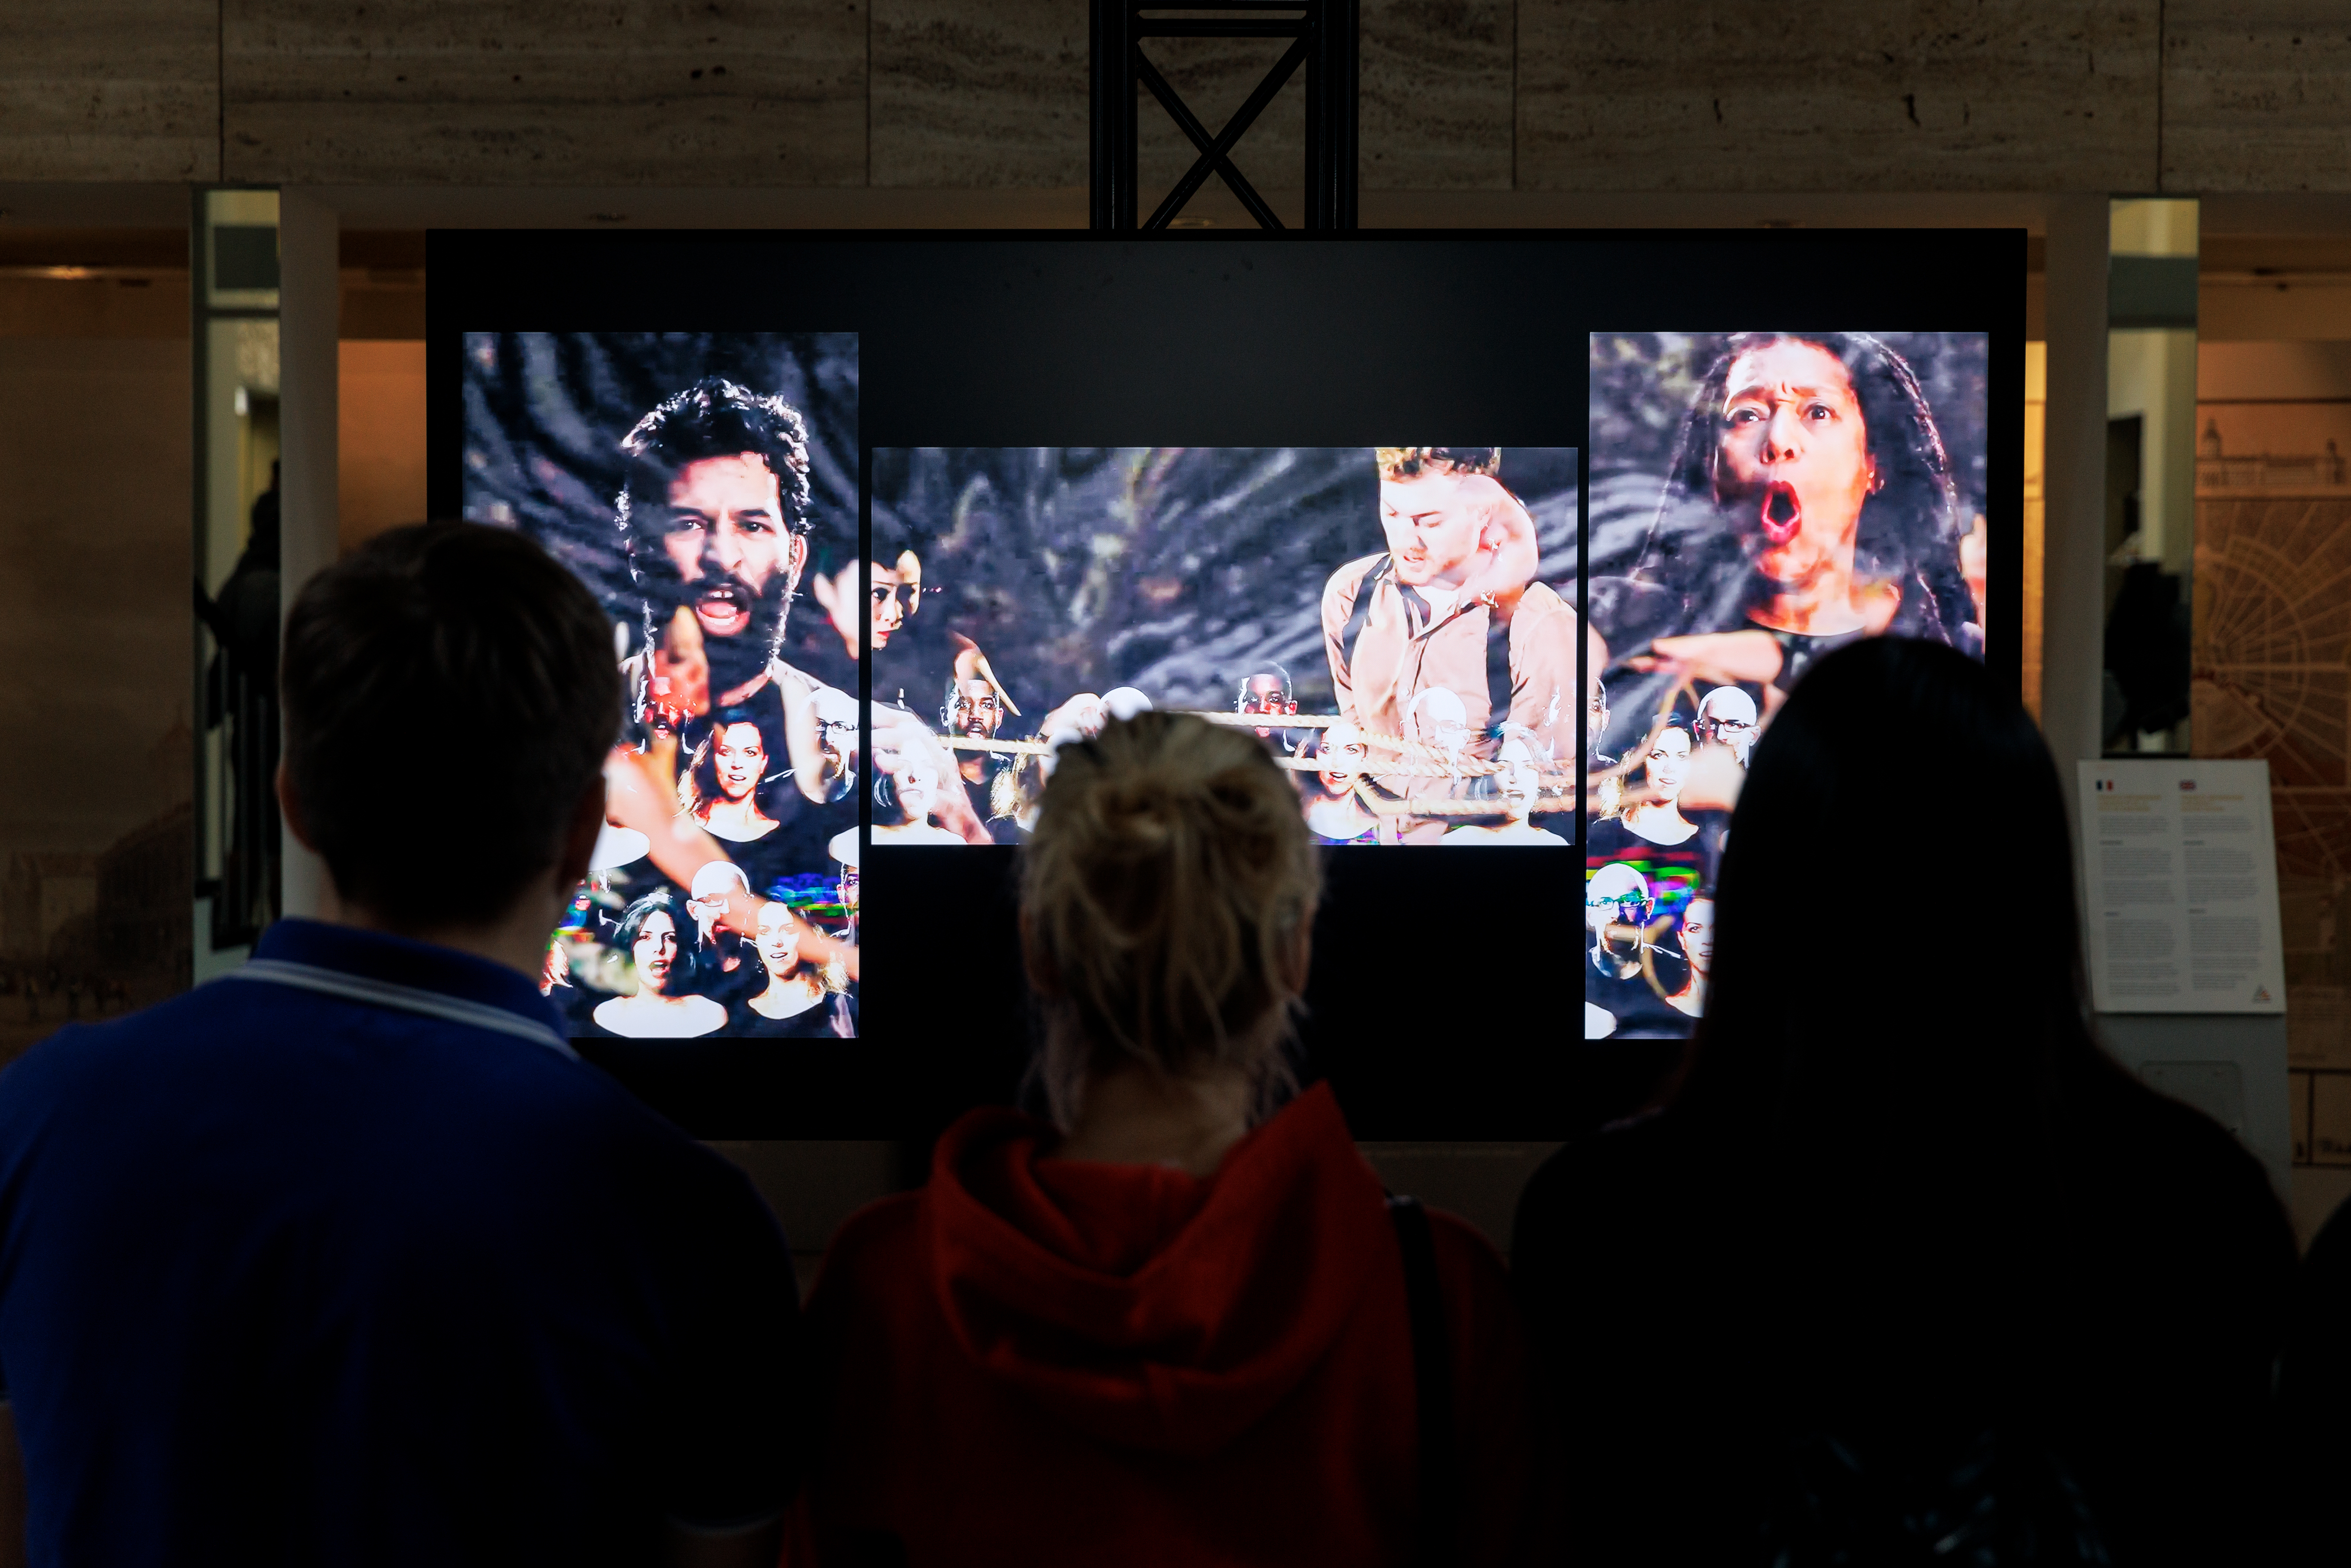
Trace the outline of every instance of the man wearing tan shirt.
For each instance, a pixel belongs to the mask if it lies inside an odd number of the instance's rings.
[[[1385,551],[1351,562],[1332,576],[1322,600],[1326,648],[1341,714],[1370,737],[1374,782],[1392,795],[1434,800],[1458,794],[1461,779],[1378,772],[1377,761],[1400,758],[1376,737],[1395,737],[1433,747],[1454,737],[1426,732],[1431,705],[1415,705],[1421,693],[1441,687],[1459,698],[1472,738],[1467,756],[1494,760],[1507,734],[1522,738],[1540,765],[1573,754],[1583,705],[1576,687],[1578,622],[1573,611],[1551,587],[1534,580],[1533,528],[1521,504],[1497,480],[1501,454],[1496,448],[1377,447]],[[1449,821],[1405,814],[1383,818],[1383,841],[1434,842]]]

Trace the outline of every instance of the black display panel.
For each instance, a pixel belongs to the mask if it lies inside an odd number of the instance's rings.
[[[583,1050],[703,1136],[924,1137],[968,1103],[1016,1097],[1029,1042],[1011,885],[1025,753],[1119,691],[1263,729],[1295,773],[1332,847],[1300,1045],[1306,1077],[1329,1079],[1364,1138],[1541,1138],[1564,1135],[1635,1098],[1677,1050],[1671,1017],[1586,1040],[1595,925],[1573,860],[1543,852],[1648,800],[1649,778],[1621,767],[1636,716],[1645,750],[1658,716],[1733,686],[1768,720],[1771,678],[1752,668],[1657,667],[1677,636],[1786,633],[1790,605],[1672,582],[1651,562],[1667,481],[1656,423],[1690,416],[1715,362],[1748,331],[1802,344],[1886,343],[1918,379],[1950,452],[1967,614],[1950,622],[2008,677],[2017,672],[2024,251],[2021,231],[1339,236],[434,233],[428,256],[433,510],[533,528],[604,592],[640,686],[687,693],[666,767],[690,782],[668,808],[705,831],[792,846],[742,872],[790,929],[737,944],[732,988],[697,980],[728,1026],[695,1033],[580,1025]],[[1535,578],[1575,620],[1577,724],[1500,721],[1494,680],[1454,680],[1366,716],[1337,688],[1323,601],[1350,567],[1391,557],[1374,593],[1457,587],[1385,531],[1380,441],[1485,441],[1492,467],[1537,537]],[[713,375],[790,409],[805,428],[807,497],[796,538],[761,547],[756,504],[668,512],[700,542],[676,548],[620,528],[625,436],[661,403]],[[1732,479],[1705,499],[1766,545],[1846,520],[1810,489]],[[1893,628],[1947,581],[1860,527],[1846,595]],[[621,919],[646,895],[620,878],[574,927],[604,1003],[636,999]],[[740,633],[770,636],[780,664],[772,723],[725,710]],[[959,789],[958,847],[841,833],[916,825],[889,770],[893,729],[925,754],[908,779],[923,825],[946,831],[932,801]],[[1671,992],[1689,903],[1630,922],[1664,956],[1635,967],[1653,998]],[[694,884],[656,866],[679,946],[702,925]],[[1072,526],[1066,512],[1123,497],[1117,527]],[[1317,768],[1333,729],[1353,723],[1350,768]],[[1089,574],[1065,547],[1101,536],[1112,565]],[[1617,807],[1569,793],[1615,770]],[[1610,728],[1588,718],[1593,678],[1606,680]],[[1750,581],[1771,579],[1750,544],[1732,538]],[[833,695],[875,702],[855,731]]]

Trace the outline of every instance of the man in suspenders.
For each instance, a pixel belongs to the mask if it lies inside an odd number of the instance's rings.
[[[1502,455],[1496,448],[1394,447],[1374,449],[1381,476],[1381,520],[1388,549],[1343,566],[1327,583],[1322,605],[1327,653],[1341,714],[1366,736],[1374,786],[1391,797],[1431,802],[1457,798],[1467,779],[1432,771],[1452,737],[1437,733],[1421,694],[1440,687],[1459,699],[1471,737],[1468,758],[1493,761],[1506,736],[1521,737],[1539,768],[1573,768],[1585,701],[1576,685],[1579,628],[1573,609],[1547,585],[1536,580],[1532,526],[1523,507],[1497,479]],[[1453,820],[1408,809],[1382,818],[1383,842],[1435,842]],[[1406,751],[1383,739],[1427,748]]]

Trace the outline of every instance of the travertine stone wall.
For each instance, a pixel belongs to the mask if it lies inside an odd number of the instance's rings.
[[[865,183],[867,14],[861,0],[225,0],[223,50],[223,165],[228,179],[282,183],[694,184],[814,186]]]
[[[872,183],[886,187],[1068,187],[1088,182],[1089,74],[1088,8],[1083,1],[994,0],[872,0]]]
[[[220,169],[217,0],[13,0],[0,11],[0,178],[24,180],[213,181]]]
[[[1070,190],[1086,183],[1087,4],[1074,0],[11,0],[0,67],[0,180],[220,180],[299,183]],[[2338,0],[1827,0],[1793,13],[1763,13],[1736,0],[1363,0],[1363,179],[1366,190],[1636,192],[2351,191],[2351,15]],[[1277,46],[1156,41],[1152,56],[1213,129],[1244,98]],[[1241,148],[1241,167],[1269,193],[1297,187],[1303,92],[1295,83]],[[1145,183],[1173,181],[1192,152],[1155,104],[1144,104]]]
[[[2351,188],[2351,7],[2336,0],[2167,0],[2161,188],[2184,192],[2343,191]]]
[[[1518,180],[1520,186],[1600,190],[2148,190],[2156,181],[2158,0],[1919,0],[1827,4],[1798,13],[1761,12],[1740,0],[1574,0],[1520,6]]]

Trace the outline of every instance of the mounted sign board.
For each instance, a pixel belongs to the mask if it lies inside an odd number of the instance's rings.
[[[2283,1014],[2286,1003],[2268,770],[2264,760],[2109,759],[2079,762],[2079,804],[2091,977],[2095,1009],[2102,1013]]]

